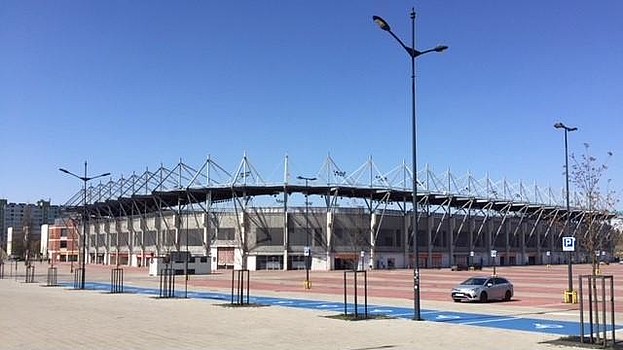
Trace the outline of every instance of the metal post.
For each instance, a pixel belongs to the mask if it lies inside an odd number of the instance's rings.
[[[87,250],[87,220],[88,216],[87,205],[87,182],[100,177],[109,176],[111,173],[106,173],[102,174],[92,177],[88,177],[87,168],[87,160],[84,163],[84,176],[79,176],[63,168],[59,168],[59,171],[68,174],[77,178],[83,181],[83,206],[81,215],[82,219],[83,232],[82,233],[83,237],[82,242],[82,258],[80,275],[81,275],[80,289],[85,289],[85,269]],[[73,259],[72,261],[72,267],[73,265]]]
[[[309,276],[310,265],[311,261],[311,242],[309,228],[309,203],[308,199],[309,189],[309,181],[313,181],[317,179],[315,177],[311,177],[297,176],[298,179],[305,181],[306,192],[305,193],[305,207],[306,229],[306,249],[304,253],[305,265],[306,276],[305,283],[305,289],[311,289],[311,284]]]
[[[343,294],[344,292],[344,314],[346,317],[347,313],[347,276],[346,278],[347,271],[344,271],[344,278],[343,283],[344,289]]]
[[[565,231],[569,235],[570,220],[571,214],[570,210],[569,187],[569,177],[568,144],[568,132],[577,130],[577,127],[569,127],[560,122],[559,122],[554,125],[555,128],[560,129],[564,129],[565,162],[565,172],[566,194],[566,212]],[[573,292],[572,269],[572,256],[573,252],[569,251],[568,254],[568,290],[567,290],[570,300],[566,300],[573,304]]]
[[[185,265],[185,293],[184,291],[185,298],[188,298],[188,288],[189,274],[188,270],[189,266],[189,260],[190,256],[189,247],[189,226],[188,211],[186,214],[186,244]],[[182,218],[180,216],[180,224]]]
[[[413,175],[412,198],[413,222],[412,226],[413,248],[415,259],[413,274],[414,284],[414,320],[422,320],[421,316],[420,299],[419,259],[419,248],[417,242],[417,228],[418,224],[417,217],[417,207],[418,203],[417,198],[417,140],[416,113],[416,91],[415,68],[415,59],[424,54],[432,52],[442,52],[449,48],[444,45],[439,45],[433,48],[422,51],[417,50],[415,44],[415,23],[416,14],[413,7],[410,14],[412,22],[412,38],[411,47],[406,46],[402,40],[392,32],[388,23],[379,16],[373,16],[373,21],[383,30],[388,32],[405,50],[409,55],[411,59],[411,81],[412,103],[412,165]]]
[[[309,232],[309,206],[308,195],[308,191],[306,188],[305,199],[305,206],[306,210],[305,214],[306,220],[306,246],[308,250],[308,254],[305,256],[306,278],[306,288],[310,289],[309,288],[309,261],[311,252]],[[308,181],[309,180],[305,179],[306,186],[308,189]]]
[[[611,320],[612,337],[612,341],[613,347],[616,343],[615,319],[614,298],[614,287],[613,276],[610,276],[610,295],[609,293],[610,299],[610,305],[611,317],[610,322]]]
[[[566,192],[566,205],[567,213],[565,225],[565,232],[568,233],[570,220],[570,211],[569,188],[569,174],[568,149],[568,131],[565,127],[564,137],[565,145],[565,170]],[[568,252],[568,292],[573,293],[572,267],[572,252]]]
[[[413,178],[412,203],[413,213],[412,236],[413,234],[413,247],[415,259],[414,268],[414,320],[421,320],[420,294],[419,261],[419,250],[417,237],[418,231],[418,226],[417,207],[418,203],[417,198],[417,141],[416,96],[415,63],[415,56],[411,54],[411,73],[412,111],[412,156]],[[413,7],[410,16],[412,23],[412,49],[415,50],[415,21],[416,15]]]
[[[584,344],[584,308],[583,287],[582,280],[583,276],[581,275],[580,274],[578,282],[579,290],[579,297],[580,319],[580,342]]]
[[[83,238],[82,242],[83,252],[81,267],[82,268],[81,273],[81,285],[80,289],[85,289],[85,270],[87,249],[86,245],[87,233],[86,235],[87,225],[86,221],[87,219],[87,183],[88,179],[87,174],[87,163],[85,160],[84,167],[84,174],[83,181],[84,185],[83,190]]]
[[[358,317],[358,290],[357,277],[358,271],[356,270],[353,271],[354,280],[353,284],[354,298],[354,316],[356,320]]]
[[[365,313],[365,317],[368,318],[368,300],[367,281],[367,271],[363,271],[364,277],[364,295]]]

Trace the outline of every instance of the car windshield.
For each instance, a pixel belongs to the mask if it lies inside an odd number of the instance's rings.
[[[470,278],[461,283],[463,285],[484,285],[487,280],[488,280],[487,278],[479,277],[472,277],[474,278]]]

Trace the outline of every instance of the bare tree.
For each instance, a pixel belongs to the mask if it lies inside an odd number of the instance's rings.
[[[600,163],[597,158],[591,155],[589,151],[589,144],[584,143],[584,153],[578,156],[574,154],[571,155],[572,162],[570,172],[571,179],[575,186],[579,196],[579,206],[584,209],[586,218],[583,225],[585,233],[581,240],[580,245],[591,255],[592,272],[595,276],[599,263],[599,259],[596,252],[602,250],[608,239],[613,237],[613,230],[607,221],[609,217],[613,212],[616,204],[618,201],[615,191],[608,187],[604,190],[600,187],[602,179],[608,169],[607,162],[612,155],[612,151],[607,153],[608,157],[605,162]]]
[[[370,216],[362,206],[354,212],[348,215],[343,216],[340,221],[336,221],[336,230],[333,239],[333,246],[339,249],[345,249],[350,254],[348,259],[344,261],[351,266],[347,266],[354,271],[361,269],[365,269],[364,258],[360,254],[360,252],[370,251]]]

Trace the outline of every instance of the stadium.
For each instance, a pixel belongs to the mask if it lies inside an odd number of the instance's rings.
[[[209,272],[224,269],[275,270],[304,269],[318,270],[411,268],[416,260],[425,268],[475,268],[494,265],[561,264],[571,259],[577,262],[589,261],[595,253],[601,260],[613,257],[616,242],[609,212],[580,209],[581,199],[573,194],[570,211],[564,203],[565,193],[540,188],[536,185],[476,178],[469,174],[458,178],[451,173],[436,174],[425,168],[417,177],[417,236],[414,244],[412,223],[413,213],[413,174],[404,163],[387,172],[380,172],[371,159],[351,173],[343,170],[328,156],[318,171],[309,177],[290,173],[288,156],[284,159],[283,180],[274,182],[264,180],[245,154],[236,169],[226,170],[209,157],[200,167],[192,167],[180,161],[173,169],[164,167],[125,178],[87,186],[70,198],[64,206],[64,219],[48,229],[45,251],[54,259],[61,249],[51,241],[55,230],[73,228],[79,235],[86,230],[87,263],[133,266],[144,266],[188,254],[192,262],[207,263]],[[563,237],[573,237],[577,242],[573,254],[562,250]]]

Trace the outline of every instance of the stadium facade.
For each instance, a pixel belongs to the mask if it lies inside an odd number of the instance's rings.
[[[274,184],[264,181],[245,155],[237,168],[229,173],[209,158],[198,170],[181,162],[171,170],[161,166],[158,170],[91,186],[72,197],[64,206],[67,217],[86,219],[88,254],[88,263],[143,266],[155,258],[186,251],[210,260],[213,269],[304,269],[309,257],[311,270],[363,268],[406,268],[414,265],[416,249],[420,267],[438,268],[456,266],[511,265],[565,263],[570,256],[576,261],[586,261],[594,254],[609,257],[614,253],[616,232],[609,223],[613,215],[605,211],[588,211],[575,204],[568,212],[561,196],[556,198],[551,190],[542,191],[536,186],[492,181],[488,178],[477,180],[470,175],[458,179],[449,172],[438,176],[427,170],[417,179],[422,186],[417,195],[417,248],[413,244],[411,225],[413,214],[411,189],[404,184],[412,183],[412,175],[404,164],[386,173],[379,172],[371,160],[349,174],[339,168],[329,156],[312,181],[291,180],[286,156],[283,182]],[[562,237],[575,237],[578,243],[573,255],[562,251]]]

